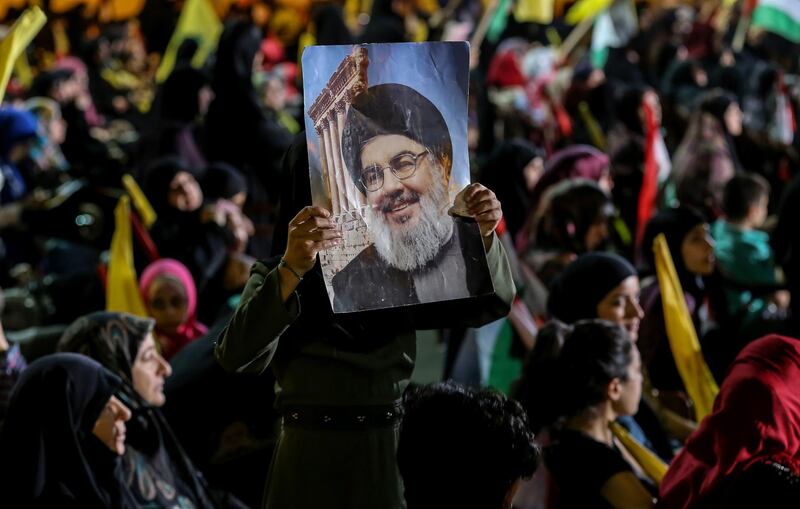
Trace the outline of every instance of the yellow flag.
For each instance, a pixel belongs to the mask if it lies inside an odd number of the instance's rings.
[[[602,151],[605,151],[606,147],[606,139],[598,122],[593,115],[586,101],[581,101],[578,106],[580,115],[591,139],[593,144]]]
[[[192,60],[192,65],[197,68],[203,65],[209,56],[215,49],[223,29],[223,26],[209,0],[187,0],[184,6],[175,30],[156,73],[157,82],[163,82],[174,69],[176,54],[182,42],[190,37],[198,41],[199,47]]]
[[[668,465],[652,452],[637,441],[634,437],[630,435],[626,429],[616,422],[612,422],[610,425],[611,430],[614,435],[634,458],[639,465],[644,470],[645,474],[658,485],[659,487],[668,469]]]
[[[668,338],[677,369],[682,379],[685,388],[695,407],[695,417],[698,423],[712,411],[714,401],[719,389],[705,361],[697,335],[687,307],[683,291],[675,269],[665,236],[661,234],[655,239],[653,247],[655,255],[656,270],[660,289]]]
[[[554,0],[518,0],[513,13],[517,22],[522,23],[531,22],[541,24],[550,24],[553,20]]]
[[[21,52],[14,65],[13,71],[18,81],[25,89],[29,89],[33,82],[33,76],[25,51]]]
[[[12,69],[22,53],[32,40],[45,24],[47,18],[43,12],[39,7],[32,7],[24,12],[11,28],[7,35],[0,43],[0,102],[2,102]]]
[[[123,185],[133,201],[133,204],[139,214],[146,229],[150,229],[151,225],[157,220],[157,215],[149,201],[138,184],[131,175],[125,174],[122,178]]]
[[[140,316],[148,316],[140,294],[134,265],[132,233],[130,219],[130,198],[124,194],[120,199],[115,209],[115,229],[112,239],[107,275],[106,292],[106,311],[125,312]]]
[[[569,24],[576,24],[586,19],[594,18],[595,17],[610,6],[613,2],[613,0],[579,0],[566,12],[565,21]]]

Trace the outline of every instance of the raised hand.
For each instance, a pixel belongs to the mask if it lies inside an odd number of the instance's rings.
[[[288,240],[283,259],[289,268],[301,276],[310,270],[314,265],[318,252],[340,244],[343,236],[330,218],[330,212],[320,206],[306,206],[290,222],[288,228]]]
[[[469,184],[462,192],[464,193],[464,201],[468,212],[475,219],[479,226],[483,237],[490,237],[497,227],[502,217],[502,212],[501,205],[494,192],[478,183]]]

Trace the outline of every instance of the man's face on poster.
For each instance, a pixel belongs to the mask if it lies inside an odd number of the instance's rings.
[[[419,222],[421,215],[420,197],[429,191],[432,185],[431,158],[426,148],[420,144],[402,135],[382,135],[369,140],[361,150],[362,178],[367,194],[368,205],[376,210],[390,228],[397,230],[407,230],[415,227]],[[382,183],[381,188],[370,190]]]
[[[423,145],[403,135],[391,134],[377,136],[367,141],[361,148],[361,182],[366,194],[370,222],[376,247],[380,255],[391,265],[402,270],[413,270],[432,260],[452,234],[452,221],[446,213],[449,200],[444,170],[438,159]]]

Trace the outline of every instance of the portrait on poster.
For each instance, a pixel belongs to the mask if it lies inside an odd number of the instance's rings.
[[[463,42],[432,43],[376,44],[348,46],[313,46],[305,49],[302,59],[306,131],[313,204],[327,209],[343,235],[342,244],[319,253],[325,283],[334,312],[345,313],[467,298],[494,291],[478,224],[462,210],[460,193],[470,181],[467,141],[467,115],[469,46]]]

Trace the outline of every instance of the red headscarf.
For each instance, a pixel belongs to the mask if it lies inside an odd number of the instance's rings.
[[[162,338],[168,338],[168,342],[162,342],[162,354],[166,359],[170,358],[188,343],[206,334],[208,330],[206,326],[196,321],[197,294],[196,287],[190,272],[185,265],[175,259],[160,259],[150,264],[143,272],[140,279],[140,292],[145,305],[149,306],[149,293],[151,285],[158,279],[162,277],[168,277],[176,281],[184,288],[187,299],[187,314],[186,321],[179,326],[175,332],[169,333],[159,329],[156,324],[155,332]]]
[[[800,340],[773,335],[762,338],[752,343],[741,352],[734,362],[715,401],[713,413],[702,422],[699,428],[688,440],[685,447],[673,461],[661,485],[659,507],[671,509],[690,509],[714,492],[724,479],[738,474],[757,462],[769,460],[785,465],[795,472],[800,472]]]

